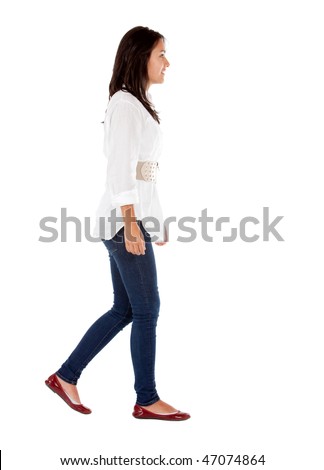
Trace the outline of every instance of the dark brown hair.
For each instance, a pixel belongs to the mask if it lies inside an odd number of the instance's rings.
[[[130,93],[136,97],[159,124],[158,114],[153,107],[146,94],[146,90],[148,82],[148,72],[147,68],[149,59],[152,51],[159,40],[164,38],[161,34],[146,27],[137,26],[126,33],[121,40],[117,51],[114,64],[112,77],[109,86],[109,99],[118,91],[124,90]]]

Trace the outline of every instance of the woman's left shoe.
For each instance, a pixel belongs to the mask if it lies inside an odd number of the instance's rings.
[[[74,402],[64,390],[60,383],[59,382],[56,375],[52,374],[45,382],[45,383],[50,389],[64,400],[66,404],[74,410],[80,413],[85,414],[91,414],[92,410],[88,408],[81,404],[77,403]]]
[[[135,418],[140,419],[153,419],[173,421],[179,421],[186,420],[190,418],[190,414],[184,412],[178,411],[166,414],[155,413],[144,408],[136,404],[135,404],[133,413],[132,414]]]

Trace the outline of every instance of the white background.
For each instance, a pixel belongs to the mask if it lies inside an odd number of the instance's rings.
[[[323,353],[321,319],[323,312],[323,172],[323,15],[320,1],[122,1],[2,1],[1,12],[1,191],[2,213],[1,248],[2,287],[1,302],[1,442],[4,469],[61,469],[59,457],[139,456],[192,457],[195,462],[208,454],[265,454],[266,466],[251,467],[275,470],[322,469],[323,391],[322,373]],[[270,207],[270,219],[284,215],[277,228],[286,241],[263,242],[261,226],[249,226],[249,233],[262,235],[256,243],[224,243],[212,224],[208,230],[214,241],[177,242],[175,230],[167,247],[154,246],[158,271],[161,307],[158,331],[157,380],[160,397],[192,415],[191,420],[180,423],[134,420],[131,415],[135,399],[128,327],[86,368],[78,385],[83,402],[94,410],[90,417],[74,413],[46,388],[43,381],[61,365],[91,323],[111,307],[112,295],[108,256],[102,243],[74,242],[72,226],[68,243],[40,243],[39,220],[46,216],[60,217],[61,206],[80,219],[94,215],[104,184],[106,163],[102,152],[103,120],[114,57],[121,36],[135,25],[149,26],[167,37],[167,56],[171,64],[164,85],[150,89],[162,120],[165,143],[159,181],[160,195],[165,215],[198,217],[205,207],[211,217],[229,216],[234,228],[244,216],[262,217],[262,207]],[[206,468],[197,462],[192,468]]]

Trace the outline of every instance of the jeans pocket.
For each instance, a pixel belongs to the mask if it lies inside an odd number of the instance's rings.
[[[117,251],[117,246],[114,245],[112,241],[112,239],[108,240],[102,239],[102,241],[104,244],[109,254],[111,255]]]
[[[114,236],[114,237],[108,240],[102,239],[102,240],[106,247],[110,255],[114,254],[118,249],[119,245],[124,243],[124,239],[123,235],[124,227],[122,227]]]

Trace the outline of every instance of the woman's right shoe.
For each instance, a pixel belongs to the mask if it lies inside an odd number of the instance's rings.
[[[155,413],[144,408],[137,404],[135,404],[133,413],[132,414],[135,418],[140,419],[154,419],[172,421],[181,421],[186,420],[190,418],[190,414],[184,412],[178,411],[170,413],[165,414]]]
[[[66,403],[69,406],[74,410],[79,412],[83,414],[88,414],[92,413],[91,409],[88,408],[81,404],[77,404],[72,401],[68,395],[64,390],[57,378],[56,374],[52,374],[46,381],[45,379],[45,384],[55,393],[59,395]]]

